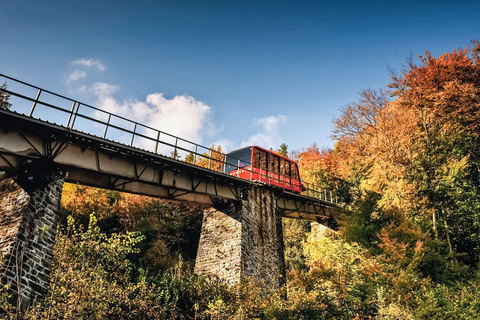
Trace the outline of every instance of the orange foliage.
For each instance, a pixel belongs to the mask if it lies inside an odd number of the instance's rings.
[[[93,213],[100,219],[110,216],[113,212],[122,218],[125,227],[131,227],[133,221],[131,221],[134,216],[132,212],[141,206],[142,203],[151,198],[135,194],[123,193],[90,187],[82,186],[69,183],[65,183],[63,187],[61,202],[61,206],[73,214],[83,215],[87,216]]]
[[[410,63],[409,69],[400,76],[393,75],[392,92],[380,90],[364,90],[359,101],[343,108],[341,117],[334,120],[335,128],[332,137],[338,140],[335,151],[348,168],[350,178],[356,180],[362,188],[382,194],[379,205],[388,207],[394,206],[405,212],[425,201],[418,198],[419,188],[418,181],[411,179],[410,172],[419,168],[419,159],[424,159],[419,170],[426,174],[421,183],[430,185],[440,173],[437,168],[457,160],[458,155],[451,154],[452,146],[460,141],[473,142],[479,137],[480,119],[480,67],[478,55],[480,45],[477,43],[471,55],[469,49],[452,51],[434,59],[428,51],[425,57],[420,57],[422,62],[420,66]],[[397,97],[392,102],[391,97]]]
[[[213,170],[217,171],[221,171],[222,162],[223,160],[223,154],[222,147],[219,145],[216,147],[212,144],[208,152],[204,152],[201,156],[197,156],[196,165],[199,166]],[[193,163],[193,158],[192,161]]]
[[[330,185],[332,181],[344,175],[345,167],[342,167],[336,154],[330,149],[320,150],[315,143],[312,146],[297,153],[294,157],[298,164],[301,178],[304,182],[313,184]]]

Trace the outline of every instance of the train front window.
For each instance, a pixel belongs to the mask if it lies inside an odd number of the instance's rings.
[[[250,147],[231,152],[227,154],[224,159],[224,164],[222,172],[227,173],[236,170],[240,168],[251,166],[251,156],[252,148]]]

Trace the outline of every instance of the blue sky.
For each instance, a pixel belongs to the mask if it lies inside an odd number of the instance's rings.
[[[329,136],[332,129],[332,119],[339,116],[341,107],[357,99],[361,89],[386,87],[390,79],[388,67],[401,71],[409,57],[415,58],[426,50],[435,55],[466,47],[471,39],[480,38],[480,2],[476,1],[248,1],[189,1],[185,0],[167,1],[101,1],[49,1],[2,0],[0,7],[1,46],[0,53],[0,72],[86,103],[92,104],[206,145],[217,143],[230,150],[249,144],[276,148],[284,141],[291,150],[305,148],[316,142],[320,147],[333,147]]]

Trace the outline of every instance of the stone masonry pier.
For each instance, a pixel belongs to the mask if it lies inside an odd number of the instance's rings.
[[[270,189],[265,188],[251,187],[242,201],[231,201],[224,204],[204,211],[204,215],[200,240],[194,272],[207,276],[217,277],[226,281],[231,285],[243,279],[251,279],[263,288],[269,290],[274,289],[285,283],[285,269],[283,248],[282,217],[276,202],[274,192]]]
[[[48,290],[50,268],[53,256],[53,250],[57,225],[57,217],[63,184],[65,177],[64,172],[58,168],[42,162],[32,162],[19,168],[13,173],[0,175],[0,247],[2,258],[0,265],[0,273],[2,285],[10,284],[10,290],[17,306],[24,309],[44,294]]]

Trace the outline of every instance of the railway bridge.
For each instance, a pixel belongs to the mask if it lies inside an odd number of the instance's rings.
[[[49,280],[49,270],[52,259],[58,212],[63,183],[67,182],[167,199],[193,202],[206,205],[196,263],[195,272],[209,276],[217,276],[232,284],[242,278],[251,278],[268,288],[276,287],[284,281],[285,270],[283,254],[282,216],[326,224],[332,217],[332,208],[336,206],[333,194],[329,190],[307,187],[302,194],[294,193],[282,187],[230,175],[221,171],[222,155],[213,150],[183,139],[7,76],[0,74],[1,82],[7,81],[8,87],[0,90],[9,97],[10,106],[0,105],[0,248],[3,258],[0,267],[1,283],[10,283],[25,306],[47,291]],[[188,155],[193,163],[177,160],[177,155]],[[196,166],[199,159],[207,166]]]

